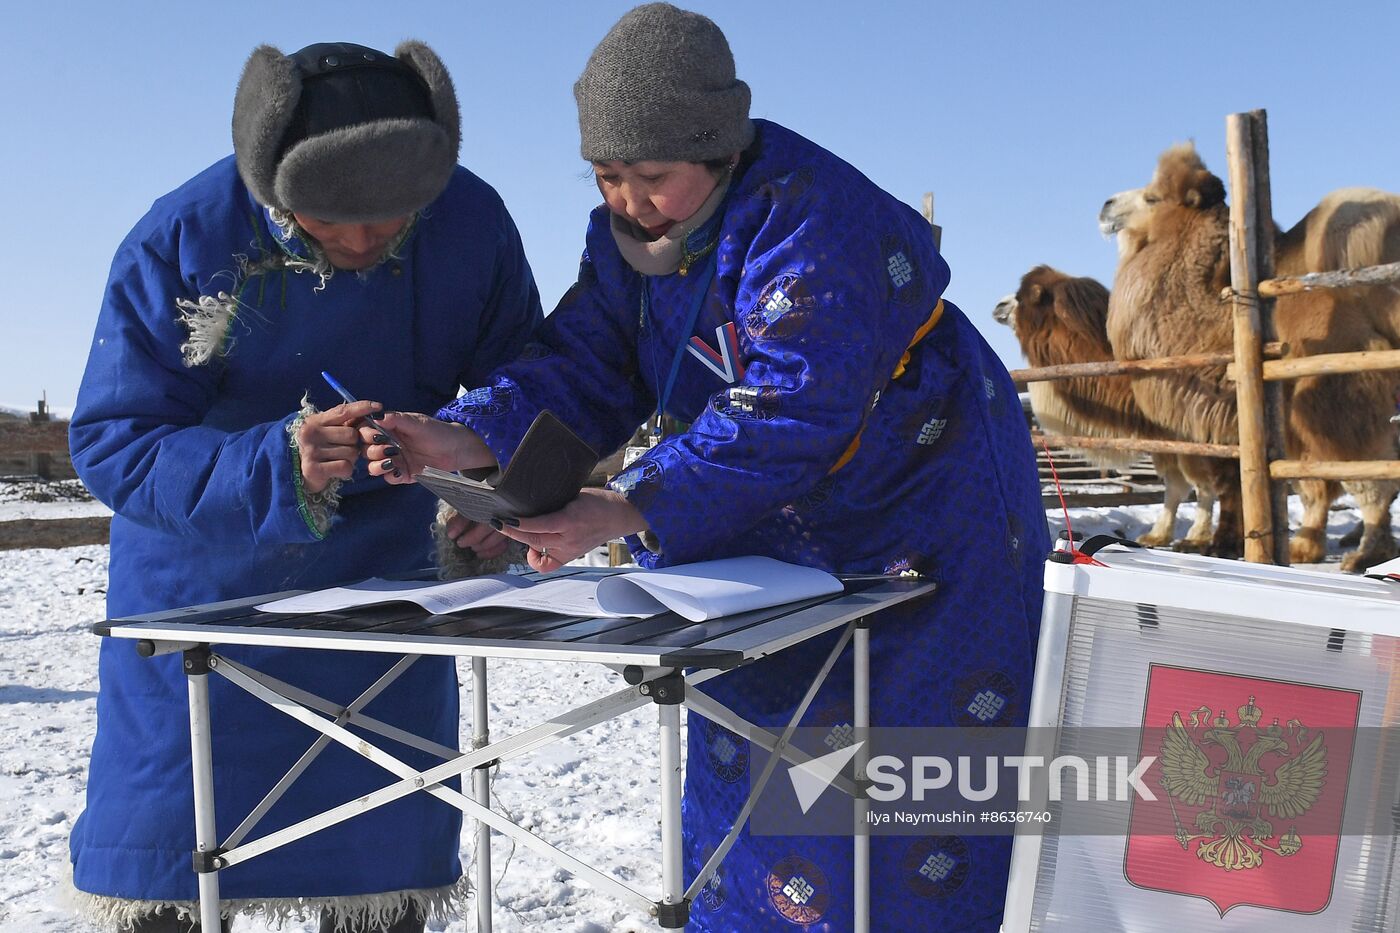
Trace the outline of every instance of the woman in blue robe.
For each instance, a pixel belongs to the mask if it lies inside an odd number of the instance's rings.
[[[587,490],[562,510],[503,530],[528,545],[531,566],[550,571],[610,538],[625,536],[643,568],[753,553],[842,573],[915,574],[938,581],[937,595],[916,608],[884,612],[872,632],[872,726],[1020,726],[1027,713],[1048,537],[1031,445],[1016,391],[1004,368],[960,310],[942,296],[950,275],[924,220],[838,157],[777,123],[748,119],[749,88],[737,79],[726,39],[710,19],[659,2],[631,10],[602,40],[575,88],[583,143],[605,203],[591,214],[579,278],[521,357],[431,418],[393,413],[385,417],[404,449],[394,458],[365,436],[372,471],[403,483],[424,464],[451,469],[506,463],[538,412],[549,408],[598,451],[614,451],[648,415],[662,413],[688,426],[657,441],[601,490]],[[746,830],[689,912],[691,930],[851,930],[853,897],[850,837],[754,836]],[[1009,860],[1009,837],[943,835],[872,840],[872,930],[995,931],[999,925]],[[748,793],[747,741],[691,714],[684,805],[687,879],[693,878],[733,823]],[[832,641],[791,650],[706,684],[706,691],[748,720],[772,728],[786,723]],[[841,661],[803,723],[839,730],[851,723],[849,662]]]

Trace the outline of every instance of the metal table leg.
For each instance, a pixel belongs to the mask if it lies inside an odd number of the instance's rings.
[[[489,933],[492,929],[492,907],[493,895],[491,869],[491,828],[486,822],[477,819],[476,872],[477,933]],[[472,657],[473,730],[473,750],[489,745],[487,678],[487,666],[485,657]],[[473,768],[473,798],[484,807],[490,807],[490,763]]]
[[[195,853],[202,929],[209,932],[221,930],[218,872],[219,865],[213,782],[211,728],[208,679],[211,660],[207,646],[200,646],[184,652],[184,670],[187,676],[192,762],[196,846]]]
[[[660,736],[661,845],[662,849],[662,905],[678,905],[684,902],[684,890],[681,820],[681,791],[680,704],[658,704]],[[679,924],[664,917],[660,920],[665,927],[684,926],[685,920],[678,915]]]
[[[869,756],[867,744],[861,744],[855,758],[855,784],[853,841],[854,901],[854,930],[858,933],[870,933],[870,886],[869,879],[870,841],[867,819],[869,804],[866,794],[867,765]],[[867,740],[870,723],[870,710],[869,631],[867,618],[856,621],[853,638],[854,692],[854,725],[856,740],[863,743]]]

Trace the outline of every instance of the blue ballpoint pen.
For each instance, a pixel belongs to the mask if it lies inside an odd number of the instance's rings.
[[[359,400],[325,370],[320,374],[330,387],[347,403],[353,403]],[[365,420],[375,428],[388,439],[390,444],[396,447],[401,447],[398,441],[391,433],[372,417],[365,416]]]

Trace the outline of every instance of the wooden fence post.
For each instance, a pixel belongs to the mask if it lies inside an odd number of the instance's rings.
[[[1266,109],[1251,111],[1254,174],[1256,193],[1256,217],[1261,219],[1259,226],[1260,260],[1256,285],[1273,278],[1276,274],[1274,226],[1272,211],[1270,157]],[[1264,388],[1264,410],[1267,458],[1270,463],[1287,458],[1285,435],[1286,412],[1284,387],[1279,381],[1266,381]],[[1285,566],[1289,564],[1288,484],[1274,479],[1270,484],[1271,525],[1276,531],[1270,540],[1275,564]],[[1258,304],[1261,336],[1266,346],[1278,341],[1274,315],[1275,300],[1271,297],[1261,296]]]
[[[1272,339],[1272,301],[1258,297],[1258,283],[1273,276],[1273,226],[1269,180],[1266,114],[1261,110],[1227,116],[1226,139],[1231,193],[1230,210],[1230,248],[1240,462],[1245,559],[1252,562],[1288,564],[1288,532],[1285,485],[1270,482],[1269,460],[1282,458],[1282,386],[1269,393],[1263,379],[1262,344]]]

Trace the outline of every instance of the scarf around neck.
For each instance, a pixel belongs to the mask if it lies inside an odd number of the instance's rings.
[[[729,189],[730,178],[726,176],[691,217],[676,223],[660,238],[652,238],[641,228],[624,217],[614,213],[609,215],[611,232],[623,259],[636,271],[644,275],[655,276],[669,275],[678,271],[684,255],[687,237],[712,217],[718,209]]]

